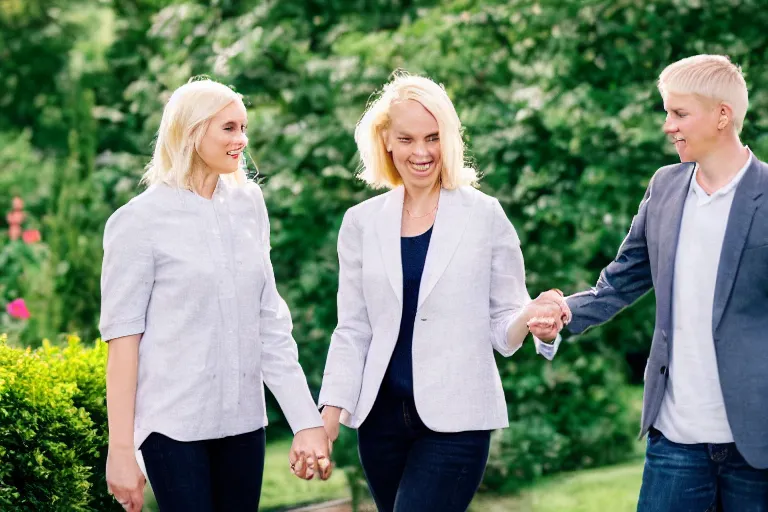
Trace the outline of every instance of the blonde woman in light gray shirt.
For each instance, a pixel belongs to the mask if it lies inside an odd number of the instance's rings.
[[[140,448],[149,479],[161,511],[258,510],[263,471],[266,416],[263,384],[270,386],[295,434],[289,457],[292,472],[309,480],[316,472],[323,480],[329,476],[328,440],[299,363],[290,314],[276,287],[270,258],[269,223],[260,186],[246,179],[242,157],[246,143],[247,114],[241,96],[222,84],[203,79],[186,84],[174,92],[164,110],[153,158],[144,177],[148,189],[112,215],[105,228],[100,331],[109,345],[107,373],[107,399],[109,422],[109,452],[106,471],[109,489],[126,510],[141,511],[144,479],[134,452]]]

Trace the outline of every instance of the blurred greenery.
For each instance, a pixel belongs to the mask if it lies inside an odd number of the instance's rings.
[[[251,170],[258,167],[272,221],[273,257],[279,288],[292,310],[301,360],[313,391],[319,389],[328,342],[336,320],[336,237],[343,213],[350,206],[374,194],[354,178],[358,163],[351,131],[373,92],[398,68],[427,75],[444,84],[464,124],[471,159],[483,174],[481,188],[500,200],[522,239],[530,294],[555,286],[571,293],[592,286],[601,268],[614,257],[653,171],[677,158],[660,131],[664,111],[654,81],[665,64],[696,53],[724,53],[743,68],[752,97],[742,138],[758,156],[768,157],[767,12],[760,0],[564,0],[199,0],[2,0],[0,14],[0,213],[9,212],[14,195],[25,200],[25,228],[41,230],[43,240],[33,246],[10,240],[4,225],[0,225],[0,305],[24,297],[33,316],[22,322],[0,310],[0,330],[9,332],[12,344],[38,346],[41,339],[61,340],[61,333],[78,332],[84,340],[97,337],[101,238],[107,217],[139,191],[138,180],[149,157],[165,99],[192,75],[207,74],[239,90],[248,101]],[[650,294],[610,323],[565,344],[555,363],[545,363],[528,349],[499,362],[512,427],[496,434],[484,489],[505,492],[548,473],[620,461],[630,453],[636,426],[626,397],[616,391],[628,380],[640,383],[653,325],[653,298]],[[358,480],[354,435],[336,453]],[[273,400],[268,411],[274,431],[286,426]]]

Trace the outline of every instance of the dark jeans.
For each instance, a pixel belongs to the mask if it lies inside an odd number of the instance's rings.
[[[264,466],[265,448],[265,433],[263,428],[252,432],[219,439],[188,442],[177,441],[158,433],[153,433],[140,445],[149,481],[161,512],[219,512],[232,511],[245,512],[258,510]]]
[[[481,482],[489,454],[490,431],[471,431],[455,433],[440,433],[432,431],[425,426],[419,417],[412,399],[400,400],[380,393],[372,411],[358,430],[359,455],[370,490],[380,512],[465,512]]]
[[[668,441],[658,429],[652,428],[648,436],[646,458],[637,512],[768,512],[768,470],[758,470],[748,465],[733,443],[723,444],[680,444]]]

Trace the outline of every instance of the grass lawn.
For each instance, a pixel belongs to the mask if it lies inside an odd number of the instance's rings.
[[[635,512],[641,480],[643,460],[638,460],[610,467],[579,471],[546,478],[515,497],[480,495],[473,502],[469,512],[591,512],[600,511],[623,512]]]

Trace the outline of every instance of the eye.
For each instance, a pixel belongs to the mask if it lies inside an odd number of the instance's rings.
[[[404,137],[399,137],[398,140],[399,142],[406,143],[410,142],[410,138]]]
[[[436,142],[440,140],[439,138],[440,137],[436,135],[429,138],[428,139],[429,142]]]

